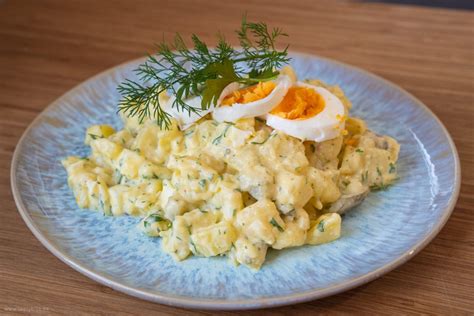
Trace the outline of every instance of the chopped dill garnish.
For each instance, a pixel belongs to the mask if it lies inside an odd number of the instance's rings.
[[[251,144],[258,145],[262,145],[267,142],[270,138],[275,136],[276,135],[275,133],[271,133],[266,139],[261,142],[258,142],[252,141]]]
[[[395,167],[394,163],[391,162],[389,165],[389,173],[394,173],[396,171],[396,167]]]
[[[154,173],[151,174],[153,175],[143,175],[142,178],[146,180],[160,179],[160,177]]]
[[[90,135],[88,136],[94,140],[98,139],[99,138],[104,138],[101,136],[89,133],[88,135]]]
[[[191,130],[187,130],[184,134],[183,136],[186,137],[194,133],[196,131],[193,129],[189,129]]]
[[[385,184],[382,182],[383,183],[371,185],[370,188],[371,190],[376,191],[383,191],[388,190],[386,189],[390,186],[386,184]]]
[[[151,224],[159,222],[166,222],[168,228],[172,227],[171,226],[171,224],[169,221],[162,217],[158,214],[150,214],[149,216],[144,219],[143,224],[145,228],[147,228],[152,225]]]
[[[363,172],[361,175],[361,182],[364,183],[368,180],[368,170],[366,170],[364,174]]]
[[[153,221],[154,222],[158,222],[166,220],[164,219],[159,215],[157,214],[152,214],[150,215],[149,215],[147,219],[152,219]]]
[[[199,253],[195,244],[192,239],[191,237],[190,239],[190,243],[193,249],[190,250],[194,253],[192,254],[198,255]]]
[[[230,122],[226,122],[224,123],[228,124],[225,128],[222,134],[221,134],[215,138],[212,142],[213,145],[219,145],[223,138],[225,138],[228,130],[232,125],[236,125],[235,124]]]
[[[270,222],[271,225],[275,227],[281,232],[285,231],[284,230],[273,217]]]
[[[322,220],[318,223],[317,228],[320,232],[324,232],[325,231],[325,227],[324,226],[325,222],[326,221]]]
[[[381,177],[382,177],[382,173],[378,166],[376,168],[377,174]]]
[[[275,70],[290,61],[287,52],[288,46],[280,51],[276,47],[276,41],[280,38],[287,35],[279,28],[269,29],[265,23],[248,22],[244,16],[239,30],[236,31],[241,49],[235,49],[219,34],[217,46],[212,50],[195,33],[191,37],[193,48],[189,48],[182,37],[177,33],[172,44],[163,42],[157,45],[157,52],[153,55],[149,55],[147,61],[139,66],[135,71],[139,78],[138,82],[128,79],[119,85],[118,90],[122,97],[118,105],[119,110],[128,116],[138,116],[140,123],[146,118],[153,118],[160,127],[169,128],[171,117],[160,102],[160,94],[167,91],[174,96],[171,106],[178,111],[198,114],[216,104],[221,93],[226,86],[233,82],[249,85],[265,81],[274,80],[280,73]],[[201,107],[193,107],[187,103],[187,99],[194,96],[202,96]]]

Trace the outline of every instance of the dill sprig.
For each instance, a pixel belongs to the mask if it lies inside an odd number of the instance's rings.
[[[180,111],[191,113],[198,113],[216,105],[222,91],[229,83],[236,82],[248,85],[275,79],[279,73],[276,69],[289,62],[287,54],[288,45],[284,50],[277,50],[275,44],[278,38],[286,35],[280,28],[269,29],[265,23],[258,23],[248,22],[244,16],[240,29],[236,31],[242,49],[236,49],[229,45],[222,35],[218,35],[218,42],[215,48],[211,49],[196,35],[192,34],[193,49],[188,48],[183,38],[177,33],[172,44],[164,43],[157,44],[157,54],[149,55],[147,61],[139,66],[135,71],[140,81],[126,80],[118,86],[118,90],[122,97],[119,103],[119,110],[128,116],[137,116],[141,122],[147,117],[156,119],[158,125],[165,128],[169,126],[171,118],[164,105],[160,103],[160,93],[167,92],[175,97],[170,105]],[[185,100],[194,96],[202,96],[201,108],[190,106]]]

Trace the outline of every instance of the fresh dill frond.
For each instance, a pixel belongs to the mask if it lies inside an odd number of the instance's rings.
[[[160,94],[167,92],[174,96],[173,102],[168,105],[179,111],[198,114],[216,104],[223,89],[229,84],[233,82],[249,85],[264,81],[273,80],[280,74],[276,69],[289,62],[287,54],[288,45],[284,50],[276,50],[276,40],[286,35],[280,28],[269,29],[265,23],[256,23],[248,22],[244,16],[240,29],[236,31],[242,49],[235,49],[227,43],[222,35],[218,35],[218,42],[215,48],[211,49],[195,33],[191,37],[193,48],[188,48],[183,38],[177,33],[172,44],[164,43],[157,44],[157,54],[149,55],[147,61],[139,66],[135,71],[139,79],[138,81],[126,80],[118,86],[118,90],[122,97],[117,108],[127,116],[136,116],[141,123],[145,118],[154,118],[160,127],[168,128],[171,122],[171,117],[164,105],[160,100]],[[187,99],[196,96],[202,96],[200,108],[189,105]]]
[[[248,75],[255,75],[262,74],[266,72],[270,72],[288,62],[287,52],[288,46],[282,51],[278,51],[275,46],[275,42],[280,36],[289,36],[279,28],[274,28],[273,30],[269,30],[266,24],[261,22],[257,23],[247,22],[245,15],[242,21],[241,28],[237,33],[241,47],[243,48],[244,56],[240,61],[245,61],[252,70]]]

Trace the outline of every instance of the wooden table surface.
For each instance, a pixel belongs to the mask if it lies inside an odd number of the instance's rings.
[[[321,300],[287,307],[265,310],[269,314],[312,314],[316,312],[396,314],[426,313],[435,314],[474,314],[474,93],[474,12],[366,2],[340,1],[211,1],[26,1],[0,0],[0,295],[0,314],[143,314],[147,313],[178,314],[213,314],[206,311],[189,311],[151,303],[122,294],[92,281],[61,262],[42,246],[30,232],[20,217],[11,194],[9,174],[13,150],[22,133],[35,116],[56,98],[92,75],[120,63],[143,55],[163,38],[170,39],[175,31],[187,37],[194,31],[212,44],[218,27],[231,40],[245,10],[251,19],[265,21],[274,26],[282,26],[290,35],[291,49],[329,57],[364,68],[398,84],[419,98],[433,110],[448,128],[457,146],[461,160],[463,177],[460,197],[452,216],[442,231],[431,244],[409,262],[375,281],[354,290]],[[260,316],[261,310],[247,313]],[[229,316],[238,312],[226,312]]]

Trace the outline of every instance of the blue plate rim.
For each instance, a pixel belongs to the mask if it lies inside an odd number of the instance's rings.
[[[82,265],[56,247],[54,241],[50,240],[41,231],[29,213],[23,202],[16,182],[18,158],[25,139],[31,129],[38,123],[45,112],[59,106],[64,99],[74,94],[89,82],[110,74],[118,69],[145,59],[147,57],[142,57],[127,61],[107,69],[81,82],[52,102],[40,112],[23,133],[17,144],[12,158],[10,174],[12,193],[19,213],[35,237],[54,255],[73,269],[93,280],[120,292],[145,300],[177,307],[211,310],[238,310],[257,309],[295,304],[323,298],[349,290],[374,280],[400,266],[412,258],[431,242],[443,228],[453,211],[459,197],[461,182],[461,167],[457,149],[447,129],[441,121],[426,105],[413,95],[394,83],[361,68],[321,56],[302,52],[291,51],[289,55],[307,58],[315,58],[345,67],[350,70],[360,72],[402,92],[436,121],[444,133],[454,157],[455,187],[441,218],[427,235],[403,254],[381,267],[365,274],[329,287],[292,294],[265,298],[224,301],[219,301],[208,299],[194,299],[168,294],[160,294],[134,288],[108,278],[105,274],[96,272]]]

